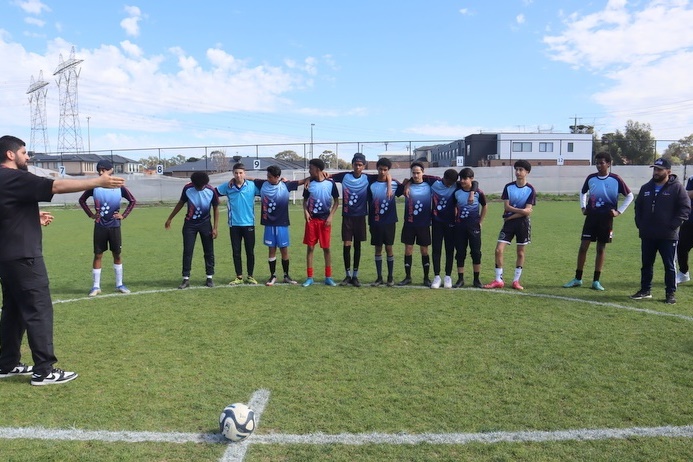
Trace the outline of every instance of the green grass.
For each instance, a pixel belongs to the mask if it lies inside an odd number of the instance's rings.
[[[256,434],[440,433],[680,426],[693,424],[692,320],[623,309],[633,307],[693,317],[692,285],[679,287],[677,306],[665,305],[661,265],[656,266],[654,300],[635,302],[626,297],[639,288],[639,244],[630,211],[616,220],[614,243],[609,246],[602,282],[607,292],[559,287],[573,276],[582,220],[575,202],[540,202],[533,216],[533,243],[529,246],[523,279],[526,293],[405,288],[251,287],[232,288],[224,286],[233,275],[228,232],[224,225],[216,242],[218,288],[162,291],[180,283],[181,247],[180,216],[170,232],[163,229],[170,207],[137,208],[123,224],[125,281],[134,293],[85,299],[91,284],[91,223],[80,210],[56,209],[56,221],[44,231],[44,247],[55,301],[55,324],[58,365],[80,373],[78,380],[61,387],[30,387],[26,378],[5,379],[0,385],[0,427],[76,428],[88,430],[216,433],[218,414],[227,403],[247,400],[259,388],[272,392]],[[693,451],[690,438],[632,438],[620,440],[450,445],[251,445],[246,461],[330,460],[550,461],[555,460],[691,460]],[[0,440],[0,453],[12,460],[113,460],[208,461],[221,458],[225,445]],[[482,279],[487,283],[493,275],[493,250],[500,225],[500,204],[493,203],[483,230],[484,248]],[[301,214],[296,208],[292,216],[291,274],[298,280],[306,277]],[[266,249],[258,226],[255,275],[261,282],[267,278]],[[372,248],[365,245],[360,276],[365,283],[375,279]],[[336,279],[343,278],[338,221],[333,232],[333,266]],[[193,263],[193,285],[204,283],[201,249],[198,245]],[[101,278],[105,294],[112,292],[113,278],[109,257]],[[402,246],[396,245],[395,277],[403,277]],[[322,255],[316,251],[316,278],[322,282]],[[590,282],[594,255],[591,248],[584,280]],[[421,280],[420,258],[414,257],[414,282]],[[506,268],[513,269],[514,248],[506,250]]]

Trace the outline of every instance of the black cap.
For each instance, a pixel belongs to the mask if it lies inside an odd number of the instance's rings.
[[[112,164],[109,160],[103,159],[97,163],[96,170],[97,172],[101,170],[109,170],[113,169],[113,165]]]
[[[655,161],[653,165],[650,165],[651,168],[656,167],[654,168],[658,168],[670,170],[671,168],[671,164],[669,160],[665,158],[660,157]]]
[[[353,164],[357,162],[366,163],[366,156],[361,153],[355,153],[352,159],[352,161],[351,163]]]

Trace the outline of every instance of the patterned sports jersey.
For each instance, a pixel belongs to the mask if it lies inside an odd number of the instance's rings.
[[[202,223],[210,220],[212,207],[219,204],[218,195],[214,188],[209,185],[205,185],[202,190],[197,190],[193,183],[189,183],[184,186],[181,196],[180,201],[187,204],[187,212],[185,216],[185,221],[191,223]]]
[[[466,191],[462,189],[458,189],[454,194],[455,209],[455,224],[474,224],[479,223],[482,207],[486,205],[486,200],[485,195],[482,190],[472,191]],[[473,204],[468,202],[471,193],[473,196]]]
[[[515,208],[524,209],[528,205],[536,205],[536,192],[534,188],[531,184],[527,183],[523,186],[518,186],[515,181],[510,183],[506,184],[503,190],[501,198],[503,201],[508,200],[510,205]],[[505,211],[504,210],[503,217],[511,216],[514,213]]]
[[[391,180],[391,185],[392,197],[388,198],[386,182],[376,181],[371,184],[368,189],[369,205],[369,225],[389,224],[398,222],[396,207],[396,197],[402,196],[403,190],[403,185],[395,180]]]
[[[611,173],[604,177],[600,177],[597,172],[588,176],[585,181],[582,188],[582,194],[589,194],[586,205],[586,209],[587,213],[609,213],[618,206],[618,197],[620,193],[626,196],[631,192],[627,185],[618,175]]]
[[[418,184],[413,182],[409,184],[409,195],[405,198],[404,215],[404,226],[423,227],[430,226],[431,220],[431,208],[432,200],[431,187],[428,183],[424,182]]]
[[[253,182],[247,180],[239,187],[232,181],[222,184],[216,188],[219,195],[227,196],[228,220],[228,226],[254,226],[254,205],[255,197],[259,192]]]
[[[377,175],[371,174],[361,174],[358,178],[353,175],[353,172],[341,172],[331,176],[333,182],[342,184],[342,216],[366,216],[368,213],[368,186],[377,179]]]
[[[338,199],[339,195],[338,190],[334,181],[328,179],[323,181],[311,180],[308,188],[304,188],[303,196],[306,201],[306,208],[312,218],[325,219],[329,217],[332,206],[334,200]]]
[[[261,201],[261,224],[267,226],[290,226],[290,221],[289,216],[290,192],[297,190],[299,185],[297,181],[279,182],[276,186],[265,180],[255,180],[255,184],[259,189]]]
[[[79,204],[91,219],[96,216],[95,222],[99,225],[108,228],[121,227],[121,220],[114,218],[114,214],[119,212],[121,202],[124,198],[128,203],[128,205],[122,214],[123,218],[127,217],[136,204],[136,199],[125,186],[113,189],[99,187],[85,191],[79,199]],[[85,201],[92,195],[96,212],[93,213]]]
[[[454,200],[455,192],[459,189],[459,185],[455,183],[450,186],[446,186],[441,179],[430,180],[425,177],[424,180],[428,182],[431,186],[432,204],[432,219],[437,222],[448,224],[452,224],[455,219],[455,207]]]

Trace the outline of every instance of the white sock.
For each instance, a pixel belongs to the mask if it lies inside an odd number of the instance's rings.
[[[98,288],[100,288],[101,268],[97,269],[92,269],[92,271],[93,287]]]
[[[522,267],[516,267],[514,273],[514,277],[513,281],[519,281],[522,273]]]
[[[114,267],[115,275],[116,287],[123,285],[123,265],[121,264],[114,264],[113,267]]]
[[[495,268],[495,273],[496,275],[495,280],[500,281],[502,281],[503,269],[504,268]]]

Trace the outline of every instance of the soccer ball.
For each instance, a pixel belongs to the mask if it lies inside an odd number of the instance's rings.
[[[255,428],[255,412],[243,403],[234,403],[226,407],[221,414],[219,421],[220,431],[223,436],[228,439],[235,442],[241,441],[251,435]]]

